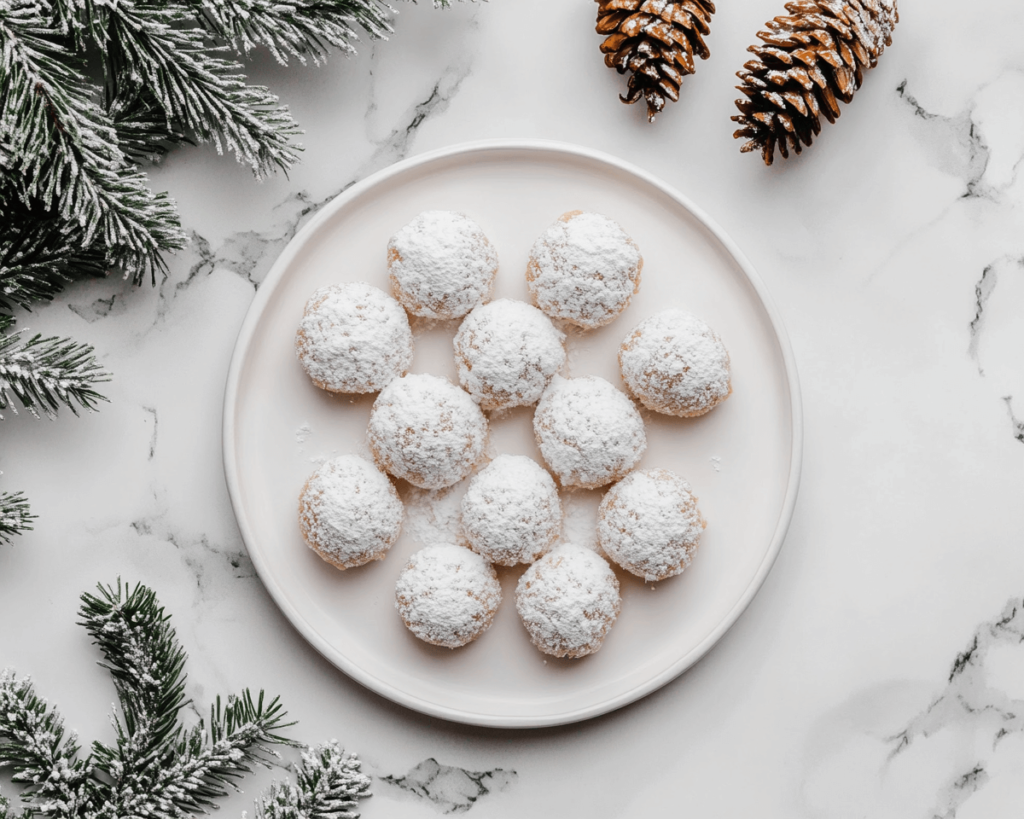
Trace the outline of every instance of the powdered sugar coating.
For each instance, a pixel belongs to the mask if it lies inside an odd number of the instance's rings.
[[[388,246],[388,264],[391,283],[397,298],[411,314],[431,318],[448,319],[461,317],[489,297],[498,265],[498,258],[495,250],[477,223],[462,214],[449,211],[425,211],[417,216],[390,239]]]
[[[488,430],[486,417],[469,395],[444,378],[426,374],[414,374],[395,379],[380,393],[372,407],[368,427],[368,443],[379,465],[392,475],[402,478],[421,488],[436,489],[447,487],[467,476],[482,456]]]
[[[379,289],[363,282],[352,282],[326,286],[315,291],[307,302],[296,336],[296,352],[301,364],[317,387],[336,393],[365,393],[377,391],[409,369],[413,355],[413,339],[407,316],[402,308],[395,300]]]
[[[530,293],[538,306],[551,317],[561,318],[585,329],[592,329],[609,323],[626,307],[639,288],[643,259],[636,244],[616,222],[600,214],[572,211],[563,215],[537,239],[532,248],[526,276]]]
[[[533,404],[537,401],[550,379],[565,363],[564,336],[539,309],[526,303],[507,299],[500,299],[473,309],[462,323],[454,339],[454,346],[459,382],[484,409],[500,409]]]
[[[561,530],[562,510],[555,484],[549,473],[529,457],[504,454],[498,456],[471,480],[461,504],[463,533],[472,548],[491,562],[506,566],[533,562],[555,542]]]
[[[643,420],[631,400],[607,381],[595,376],[567,379],[556,375],[540,399],[534,417],[534,428],[537,441],[545,461],[562,485],[595,488],[619,479],[635,466],[645,451],[647,444]]]
[[[413,554],[397,580],[395,604],[404,623],[417,638],[434,645],[455,648],[465,645],[478,637],[490,627],[501,600],[501,589],[494,570],[481,556],[466,548],[451,544],[431,545]]]
[[[404,514],[403,504],[390,480],[371,463],[355,455],[342,455],[323,464],[306,482],[299,499],[299,525],[306,543],[324,560],[341,569],[352,568],[383,557],[398,538]]]
[[[594,551],[571,544],[563,544],[531,565],[519,580],[516,592],[516,608],[533,643],[543,652],[558,657],[578,658],[598,651],[619,614],[621,603],[618,581],[608,563]]]
[[[731,394],[730,357],[720,337],[701,319],[678,309],[668,309],[649,317],[632,330],[621,345],[618,358],[623,379],[631,393],[648,409],[675,416],[690,417],[706,414]]]
[[[602,501],[599,512],[598,537],[600,546],[613,561],[626,570],[650,582],[681,574],[690,564],[706,524],[697,506],[697,501],[688,482],[668,470],[652,469],[632,472],[608,491]]]

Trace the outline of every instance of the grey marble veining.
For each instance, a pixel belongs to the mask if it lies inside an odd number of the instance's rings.
[[[911,815],[950,818],[954,817],[998,815],[1001,809],[1014,803],[1008,795],[1018,791],[1021,760],[1024,756],[1024,604],[1020,598],[1010,600],[997,616],[979,625],[963,651],[954,657],[940,693],[916,710],[896,715],[901,693],[893,685],[863,694],[836,710],[821,732],[821,749],[805,785],[806,806],[827,817]],[[856,722],[844,730],[838,726],[853,717]],[[891,719],[896,731],[882,726]]]
[[[465,813],[475,806],[480,799],[503,792],[513,786],[518,778],[516,772],[497,769],[486,771],[471,771],[461,768],[442,764],[430,757],[401,776],[391,775],[378,777],[382,787],[394,789],[416,800],[422,800],[432,805],[439,813],[446,814]]]

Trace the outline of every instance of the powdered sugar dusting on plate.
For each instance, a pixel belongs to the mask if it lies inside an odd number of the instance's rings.
[[[423,489],[410,485],[403,494],[406,510],[406,519],[404,530],[413,540],[423,545],[448,542],[457,543],[461,541],[461,504],[468,485],[468,481],[461,481],[452,486],[437,490]]]
[[[561,491],[563,515],[562,541],[570,543],[594,550],[598,550],[597,535],[598,511],[602,496],[596,491],[570,489]]]

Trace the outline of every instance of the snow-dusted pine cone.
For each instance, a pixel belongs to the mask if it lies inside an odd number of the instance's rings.
[[[706,60],[710,53],[702,37],[710,33],[710,19],[715,11],[714,3],[708,0],[598,0],[599,5],[596,32],[607,36],[601,46],[606,65],[615,69],[621,74],[631,71],[627,95],[619,97],[623,102],[632,104],[642,98],[646,99],[649,121],[653,122],[657,114],[663,110],[666,97],[673,101],[678,100],[680,84],[685,76],[695,72],[694,54]]]
[[[756,35],[764,43],[747,49],[756,56],[737,75],[743,82],[737,88],[747,97],[736,101],[740,114],[731,118],[742,126],[733,135],[737,138],[750,138],[741,149],[744,153],[760,149],[766,164],[771,166],[776,145],[785,159],[791,147],[798,154],[821,130],[821,116],[833,123],[840,114],[839,101],[849,103],[862,83],[864,69],[874,67],[885,47],[891,45],[891,33],[899,18],[895,0],[796,0],[785,5],[790,16],[779,16],[766,24],[767,28]]]

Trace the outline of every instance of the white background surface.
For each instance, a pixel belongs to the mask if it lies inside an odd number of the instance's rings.
[[[616,102],[625,82],[600,61],[593,3],[575,0],[497,0],[444,13],[403,4],[394,38],[320,69],[256,64],[252,76],[280,92],[306,130],[304,162],[289,177],[256,184],[246,170],[208,148],[180,150],[152,175],[176,199],[193,241],[158,287],[134,290],[115,280],[79,286],[20,324],[93,343],[115,377],[100,413],[50,423],[9,416],[2,423],[3,489],[25,489],[39,518],[35,532],[0,550],[0,664],[30,675],[85,739],[112,736],[107,716],[115,694],[75,616],[78,595],[98,581],[141,580],[158,590],[190,654],[190,693],[198,703],[247,686],[279,693],[298,722],[291,735],[312,743],[335,736],[377,775],[401,777],[430,757],[449,767],[419,790],[376,781],[364,817],[425,817],[465,805],[478,817],[698,815],[704,817],[998,817],[1015,815],[1024,799],[1024,548],[1024,233],[1022,229],[1024,130],[1024,16],[1011,0],[956,4],[948,0],[904,0],[894,42],[845,113],[802,158],[767,169],[730,139],[734,77],[759,26],[783,9],[775,0],[721,5],[708,40],[712,55],[652,128],[639,107]],[[621,711],[574,727],[517,733],[459,727],[412,713],[370,694],[321,659],[290,627],[253,575],[228,505],[220,459],[220,415],[224,381],[234,338],[258,282],[310,209],[370,172],[405,156],[462,141],[489,137],[540,137],[574,142],[615,154],[661,177],[703,206],[744,249],[770,288],[789,329],[801,373],[806,424],[804,477],[793,525],[774,571],[746,614],[704,661],[668,687]],[[277,771],[249,781],[223,815],[237,815]],[[315,455],[316,432],[303,443]]]

